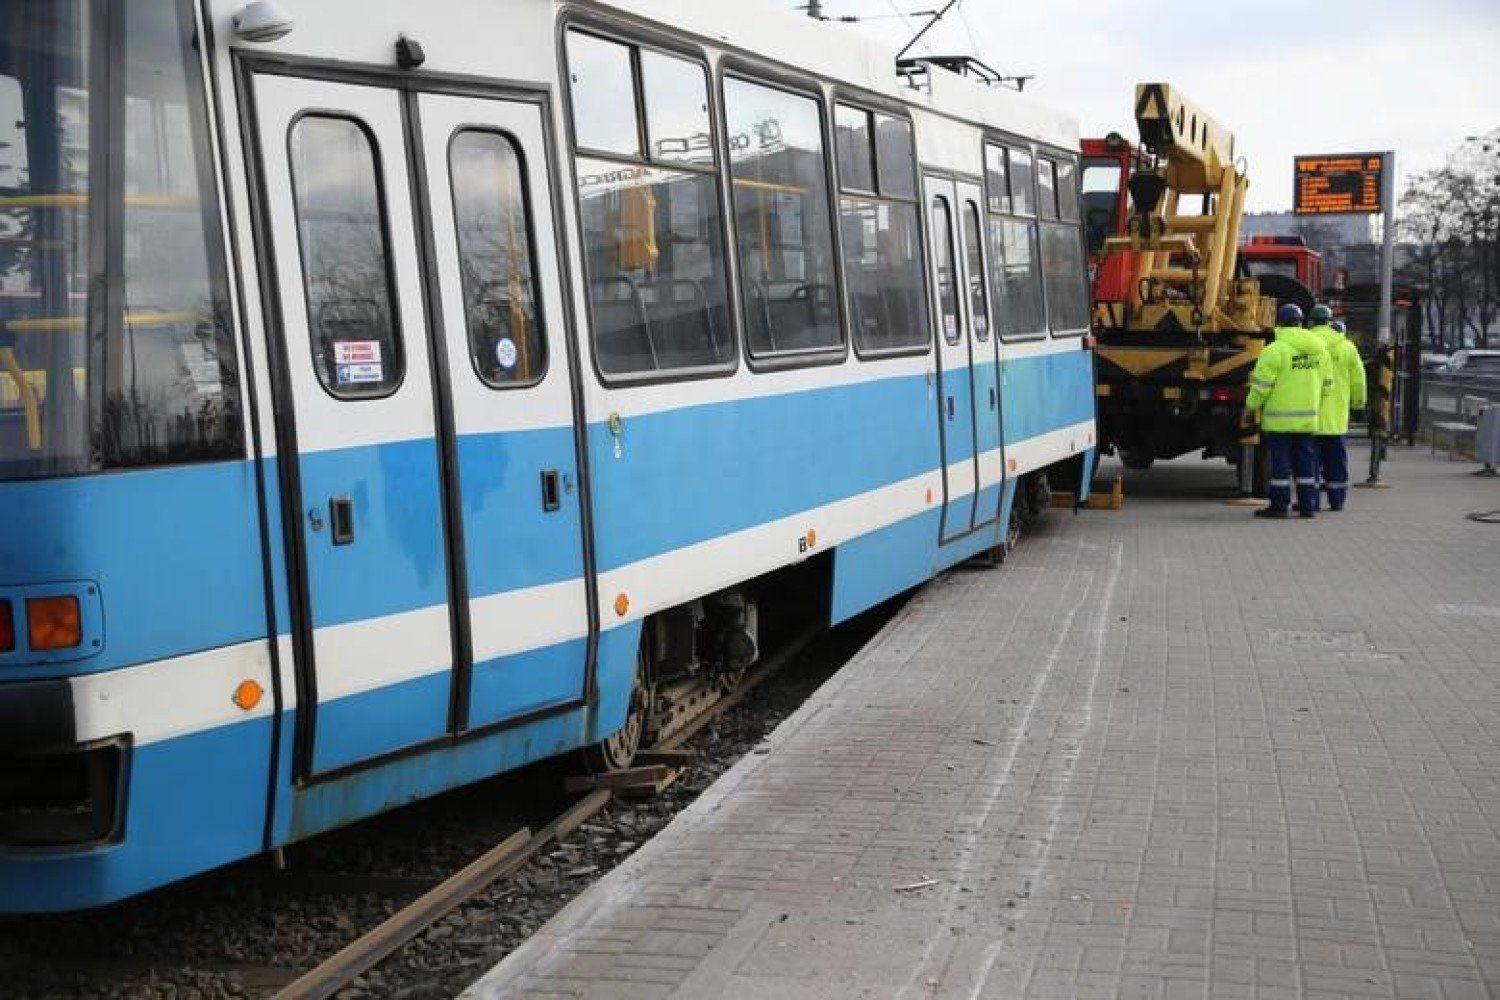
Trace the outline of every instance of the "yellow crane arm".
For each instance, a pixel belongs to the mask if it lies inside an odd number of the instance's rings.
[[[1222,183],[1222,172],[1234,169],[1235,137],[1179,90],[1166,83],[1143,83],[1136,86],[1135,116],[1142,146],[1166,161],[1168,185],[1184,194],[1217,193]]]
[[[1154,328],[1170,312],[1181,329],[1255,331],[1268,323],[1268,303],[1259,296],[1257,284],[1237,281],[1234,272],[1240,228],[1249,181],[1245,171],[1235,161],[1235,136],[1173,85],[1158,82],[1137,84],[1134,111],[1142,147],[1158,158],[1155,166],[1130,177],[1130,188],[1134,212],[1128,226],[1129,237],[1106,240],[1105,249],[1138,253],[1138,285],[1132,308],[1135,318]],[[1198,214],[1178,214],[1183,196],[1204,196],[1204,210]]]

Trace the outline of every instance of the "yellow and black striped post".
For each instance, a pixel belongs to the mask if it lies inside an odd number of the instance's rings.
[[[1240,451],[1237,471],[1238,475],[1238,496],[1229,501],[1230,505],[1245,506],[1258,506],[1259,502],[1255,494],[1255,478],[1256,465],[1260,458],[1258,446],[1260,441],[1260,427],[1258,415],[1247,410],[1242,412],[1237,439]]]
[[[1370,469],[1368,478],[1363,485],[1370,488],[1383,488],[1388,485],[1382,479],[1380,469],[1388,443],[1392,422],[1392,398],[1395,374],[1395,347],[1390,344],[1382,344],[1377,347],[1375,355],[1375,377],[1367,408],[1367,423],[1370,442]]]

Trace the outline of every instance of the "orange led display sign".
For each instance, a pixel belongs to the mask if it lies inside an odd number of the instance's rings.
[[[1294,158],[1294,213],[1300,215],[1339,214],[1370,214],[1382,212],[1383,155],[1378,152],[1299,156]]]

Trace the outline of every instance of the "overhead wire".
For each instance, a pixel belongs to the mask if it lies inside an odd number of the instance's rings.
[[[894,0],[885,0],[886,4],[903,23],[907,30],[916,35],[918,31],[914,26],[910,19],[909,15],[901,11],[897,6]],[[931,43],[924,40],[922,44],[930,56],[932,53]]]
[[[966,14],[964,0],[959,0],[956,10],[964,27],[970,43],[973,54],[978,58],[981,54],[981,48],[975,31]]]

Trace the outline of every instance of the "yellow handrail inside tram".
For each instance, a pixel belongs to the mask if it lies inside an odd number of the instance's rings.
[[[87,208],[88,197],[87,193],[53,193],[0,196],[0,210],[16,208]],[[195,208],[200,204],[195,197],[176,195],[137,195],[125,195],[125,207],[140,208]]]
[[[13,347],[0,348],[0,365],[14,382],[24,413],[28,448],[32,451],[40,451],[42,444],[42,433],[40,407],[40,402],[30,380],[20,366]]]
[[[6,329],[13,333],[59,333],[80,332],[85,329],[85,318],[81,316],[17,318],[6,323]],[[197,321],[202,318],[202,314],[195,312],[138,312],[125,314],[124,321],[127,326],[142,327],[164,326]]]
[[[796,185],[763,181],[745,178],[732,178],[733,186],[749,188],[754,190],[803,195],[808,193],[805,187]]]

